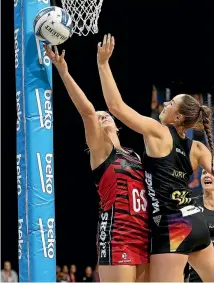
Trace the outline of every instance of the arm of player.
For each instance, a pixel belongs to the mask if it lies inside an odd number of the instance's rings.
[[[110,68],[108,61],[112,54],[115,45],[114,38],[110,35],[106,36],[105,34],[102,45],[101,47],[101,43],[98,44],[98,48],[97,57],[98,67],[102,88],[104,97],[109,110],[113,115],[127,126],[133,130],[146,136],[152,136],[162,138],[165,132],[165,127],[155,120],[149,117],[141,115],[126,104],[123,100],[118,89]]]
[[[103,135],[103,131],[101,129],[93,104],[89,101],[84,93],[69,73],[68,70],[67,64],[64,58],[65,54],[64,49],[61,55],[59,55],[56,45],[55,48],[55,54],[47,44],[45,47],[47,56],[50,58],[57,69],[62,80],[66,88],[71,99],[81,116],[82,117],[85,129],[85,133],[87,145],[89,146],[90,150],[95,150],[99,147],[103,146],[104,139]]]
[[[212,166],[212,155],[210,151],[203,143],[194,141],[196,143],[198,155],[198,162],[201,167],[208,172],[208,173],[213,174]]]

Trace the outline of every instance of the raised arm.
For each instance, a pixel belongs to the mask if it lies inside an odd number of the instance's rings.
[[[50,58],[57,69],[62,80],[65,86],[72,101],[77,109],[83,120],[85,129],[86,141],[91,151],[92,150],[96,150],[103,146],[104,139],[103,135],[103,131],[101,129],[96,112],[92,103],[88,100],[86,96],[71,76],[68,71],[67,63],[64,58],[66,52],[63,50],[61,55],[59,55],[56,45],[55,48],[55,52],[52,51],[50,47],[46,45],[45,47],[48,57]]]
[[[127,126],[133,130],[146,136],[152,136],[162,138],[165,132],[165,127],[155,120],[149,117],[143,116],[141,115],[126,104],[123,100],[118,89],[110,68],[109,64],[109,60],[112,54],[115,44],[114,37],[110,35],[106,36],[105,34],[103,41],[102,46],[100,42],[98,45],[97,60],[99,73],[103,92],[105,100],[109,110],[113,115]]]

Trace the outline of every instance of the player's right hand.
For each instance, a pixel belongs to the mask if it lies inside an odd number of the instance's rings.
[[[110,34],[104,36],[102,44],[100,41],[98,44],[97,57],[97,61],[98,65],[103,65],[108,62],[113,52],[115,44],[115,40],[113,36]]]
[[[66,62],[64,58],[65,54],[65,50],[63,50],[61,55],[60,56],[58,50],[56,46],[54,46],[54,53],[52,50],[48,45],[44,45],[45,51],[46,49],[46,54],[50,59],[57,69],[60,75],[62,75],[68,71],[67,63]]]

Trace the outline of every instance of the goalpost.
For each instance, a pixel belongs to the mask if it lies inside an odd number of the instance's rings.
[[[18,243],[19,277],[19,282],[56,282],[56,251],[55,218],[54,177],[53,146],[53,125],[52,90],[52,65],[50,60],[46,54],[41,42],[35,37],[33,23],[38,12],[42,9],[50,6],[50,0],[14,0],[14,39],[16,82],[17,128],[17,154],[16,158],[17,172],[18,214]],[[98,21],[102,5],[104,0],[61,0],[62,8],[71,14],[72,20],[72,33],[81,36],[87,36],[89,32],[93,33],[98,33]],[[56,2],[52,0],[52,4],[56,6]]]
[[[33,22],[36,15],[40,10],[50,5],[50,0],[14,0],[14,39],[15,59],[16,81],[17,131],[17,182],[18,204],[18,248],[19,270],[19,282],[56,282],[55,214],[53,150],[53,123],[52,100],[52,68],[50,60],[45,54],[41,42],[40,49],[42,57],[42,62],[39,62],[37,46],[33,29]]]

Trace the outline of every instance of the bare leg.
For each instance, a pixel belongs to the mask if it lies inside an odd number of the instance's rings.
[[[100,264],[99,269],[100,282],[135,282],[136,278],[136,266],[134,265],[117,265],[109,266],[101,265]]]
[[[212,242],[208,247],[200,251],[193,253],[189,256],[189,262],[190,264],[195,270],[204,282],[214,282],[214,248]]]
[[[149,277],[150,269],[150,264],[144,264],[140,265],[136,265],[136,282],[147,282],[151,281],[149,279],[150,275]]]
[[[171,254],[168,253],[164,254],[151,255],[150,260],[150,282],[184,282],[184,269],[188,259],[188,255],[178,254],[173,253]]]

